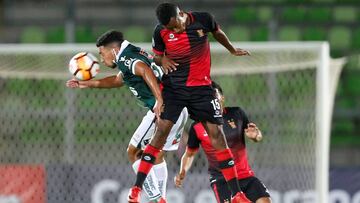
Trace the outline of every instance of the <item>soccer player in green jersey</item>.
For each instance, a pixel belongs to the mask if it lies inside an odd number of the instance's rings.
[[[71,88],[117,88],[126,85],[138,100],[142,102],[143,106],[148,108],[149,110],[143,119],[141,123],[133,135],[130,141],[127,152],[130,160],[133,164],[133,169],[136,172],[140,163],[139,155],[144,147],[148,144],[154,133],[157,119],[159,118],[163,102],[159,86],[160,80],[163,74],[162,68],[153,63],[152,56],[142,49],[131,44],[127,41],[123,39],[123,33],[111,30],[105,33],[98,38],[96,45],[99,49],[101,60],[106,66],[119,69],[119,73],[102,79],[85,81],[79,81],[74,79],[67,81],[66,85]],[[167,166],[162,154],[156,161],[154,169],[148,175],[144,184],[144,189],[148,196],[151,202],[165,202],[167,177]],[[165,145],[164,151],[170,151],[177,150],[182,132],[188,116],[186,108],[184,108],[181,115],[172,129]]]

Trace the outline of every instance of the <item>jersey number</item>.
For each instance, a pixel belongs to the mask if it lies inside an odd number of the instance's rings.
[[[130,87],[129,88],[130,90],[137,98],[138,94],[138,92],[134,89],[136,88]]]
[[[220,110],[220,104],[218,99],[215,99],[211,101],[211,103],[213,106],[214,110]]]

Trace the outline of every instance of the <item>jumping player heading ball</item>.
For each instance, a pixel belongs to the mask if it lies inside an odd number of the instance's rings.
[[[236,48],[232,45],[226,35],[219,27],[211,14],[204,12],[185,12],[180,10],[176,5],[169,3],[162,3],[156,8],[156,13],[159,23],[154,30],[153,39],[153,51],[156,55],[154,59],[157,65],[161,65],[168,74],[163,76],[162,81],[164,88],[162,93],[164,102],[164,108],[159,121],[157,130],[149,145],[147,145],[142,156],[135,184],[129,192],[128,201],[132,203],[139,202],[140,193],[144,181],[148,173],[152,167],[157,156],[163,147],[171,128],[178,118],[183,108],[187,106],[191,119],[202,123],[209,136],[212,145],[216,151],[217,162],[222,166],[221,171],[231,191],[232,197],[232,202],[249,202],[240,190],[237,179],[236,166],[234,165],[233,156],[227,145],[222,128],[223,120],[220,105],[218,100],[214,95],[211,85],[210,70],[211,63],[210,56],[210,49],[208,39],[209,33],[232,54],[238,56],[249,55],[248,51]]]

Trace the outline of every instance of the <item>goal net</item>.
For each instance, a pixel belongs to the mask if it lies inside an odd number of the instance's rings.
[[[0,45],[0,201],[39,203],[124,202],[129,187],[133,184],[135,177],[127,158],[126,149],[131,136],[147,111],[137,105],[131,93],[127,88],[109,89],[67,89],[64,82],[72,77],[67,68],[69,59],[78,52],[85,51],[99,53],[94,45]],[[264,140],[260,143],[246,142],[250,163],[256,174],[268,187],[275,203],[316,202],[327,202],[328,180],[329,136],[332,105],[338,77],[344,63],[342,59],[334,60],[329,58],[329,45],[325,43],[296,42],[288,43],[269,42],[267,43],[240,43],[235,45],[251,51],[251,56],[237,57],[230,55],[223,47],[212,43],[212,79],[220,84],[223,88],[227,106],[239,106],[245,110],[251,121],[255,122],[263,132]],[[184,148],[180,147],[178,152],[170,153],[166,156],[169,172],[167,200],[172,203],[205,202],[216,202],[209,188],[206,159],[203,154],[197,157],[182,189],[175,189],[172,179],[179,166],[179,161]],[[116,71],[102,66],[98,78],[118,73]],[[150,50],[150,44],[137,44],[145,49]]]

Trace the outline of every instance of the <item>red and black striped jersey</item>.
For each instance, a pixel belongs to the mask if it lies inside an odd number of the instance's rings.
[[[241,108],[237,107],[226,107],[223,113],[224,123],[223,128],[228,145],[233,155],[239,179],[250,177],[255,175],[251,168],[248,162],[246,148],[244,131],[247,126],[249,122],[248,118],[246,114]],[[204,127],[201,122],[194,122],[191,126],[189,133],[189,137],[187,146],[189,150],[198,150],[201,145],[207,157],[209,164],[209,171],[210,175],[214,178],[223,177],[219,168],[215,153],[216,151],[212,146],[210,139]]]
[[[218,25],[211,14],[204,12],[193,12],[187,13],[191,23],[188,25],[183,33],[176,33],[173,31],[167,29],[162,25],[157,25],[153,34],[153,52],[158,55],[165,55],[179,64],[176,71],[174,71],[163,77],[163,82],[164,86],[170,86],[175,87],[180,86],[184,87],[195,86],[207,86],[211,84],[210,71],[211,62],[210,49],[208,38],[208,33],[219,30]]]

